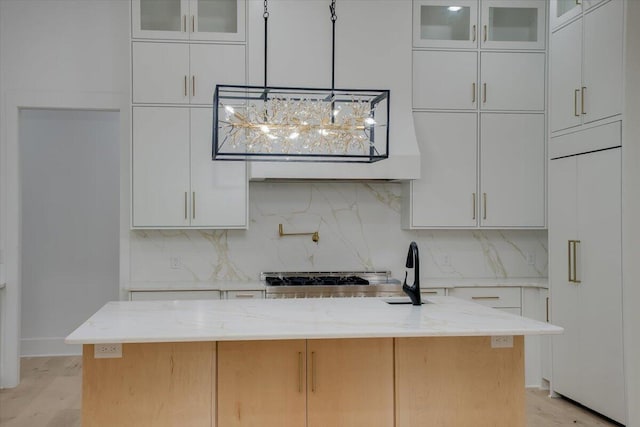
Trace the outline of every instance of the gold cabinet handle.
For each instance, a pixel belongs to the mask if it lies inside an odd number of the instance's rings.
[[[311,368],[312,373],[311,378],[311,386],[312,392],[316,392],[316,353],[312,351],[311,356]]]
[[[579,240],[574,240],[573,243],[573,271],[574,283],[578,283],[577,284],[581,283],[577,276],[577,245],[581,243],[580,242]]]
[[[303,356],[302,352],[298,352],[298,392],[302,394],[302,390],[303,376],[304,375],[303,368]]]
[[[187,198],[188,196],[188,192],[185,192],[184,195],[184,216],[185,220],[188,219],[188,212],[187,214],[188,204]]]
[[[580,115],[578,112],[578,100],[577,102],[578,95],[580,91],[581,90],[578,89],[574,90],[574,115],[575,117],[579,117]]]
[[[483,41],[486,42],[487,42],[487,25],[484,25],[483,30],[484,30],[483,33],[484,33],[483,36]]]
[[[185,74],[184,79],[184,96],[186,97],[188,96],[188,92],[187,85],[188,85],[187,81],[187,77]]]
[[[473,215],[472,219],[475,220],[476,220],[476,193],[472,193],[472,199],[473,211]]]
[[[195,15],[192,15],[192,32],[195,32]]]
[[[187,17],[186,15],[183,15],[183,31],[186,32],[187,32],[187,25],[186,21]]]
[[[581,89],[581,111],[582,115],[584,115],[586,114],[585,107],[585,100],[586,90],[587,88],[583,86]]]
[[[255,295],[253,294],[235,294],[235,298],[238,299],[251,299],[255,297]]]
[[[548,297],[546,297],[546,322],[549,322],[549,302],[550,298]]]
[[[193,74],[192,79],[192,96],[195,97],[196,93],[195,74],[194,76]]]
[[[196,217],[196,199],[195,192],[192,192],[192,218],[195,219]]]
[[[572,260],[571,253],[572,245],[572,241],[570,240],[568,240],[568,282],[573,282],[572,277],[572,266],[571,268]]]
[[[476,40],[476,27],[475,23],[472,27],[472,41],[475,42]]]
[[[476,84],[474,81],[472,84],[472,103],[475,103],[476,101]]]
[[[483,103],[486,103],[487,97],[487,84],[485,83],[483,83]]]
[[[483,193],[483,219],[486,220],[487,218],[487,193]]]
[[[498,296],[472,296],[472,300],[498,300],[501,298]]]
[[[438,293],[437,291],[421,291],[422,294],[435,295],[439,294]]]

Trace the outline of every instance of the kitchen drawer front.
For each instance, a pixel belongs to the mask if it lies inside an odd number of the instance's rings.
[[[421,289],[421,295],[424,299],[424,297],[435,296],[443,296],[447,295],[444,288],[426,288]]]
[[[236,291],[225,291],[225,299],[264,299],[264,292],[259,290],[247,290],[243,291],[240,290]]]
[[[220,299],[220,291],[216,290],[195,290],[191,291],[130,291],[130,301],[141,301],[164,300],[179,300]]]
[[[520,316],[522,315],[520,307],[506,307],[502,308],[498,308],[498,310],[510,313],[516,315]]]
[[[521,308],[521,287],[475,287],[473,288],[453,288],[449,290],[449,296],[465,299],[487,306],[495,308]]]

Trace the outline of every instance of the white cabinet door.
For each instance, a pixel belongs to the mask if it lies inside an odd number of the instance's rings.
[[[585,12],[592,8],[592,7],[596,6],[606,0],[582,0],[583,2],[583,9]]]
[[[545,53],[518,53],[482,52],[481,57],[481,70],[480,105],[483,110],[509,110],[544,111],[545,103]]]
[[[231,161],[212,161],[212,111],[208,108],[191,108],[191,195],[190,218],[192,227],[205,228],[247,228],[247,188],[246,163]]]
[[[191,41],[192,40],[235,41],[245,41],[245,0],[190,0],[190,17],[188,22]]]
[[[189,39],[189,30],[187,17],[189,13],[189,0],[132,0],[131,6],[132,30],[132,38],[146,38],[184,40]]]
[[[190,100],[191,104],[212,104],[216,84],[237,85],[246,85],[245,58],[245,45],[199,44],[190,44],[190,63],[191,87]]]
[[[480,162],[480,186],[481,226],[492,227],[543,227],[545,223],[545,139],[543,114],[496,114],[482,113],[481,117]]]
[[[421,154],[421,179],[411,181],[411,226],[416,228],[425,227],[474,227],[477,223],[477,136],[477,113],[421,113],[415,112],[414,116],[416,131]]]
[[[551,34],[550,65],[550,127],[552,132],[574,127],[580,125],[582,120],[580,100],[581,96],[581,85],[582,53],[581,49],[582,33],[582,20],[579,20]]]
[[[621,231],[621,149],[612,149],[578,156],[577,181],[577,198],[578,248],[576,264],[577,277],[582,281],[578,285],[578,320],[580,339],[575,358],[581,362],[580,386],[577,401],[621,423],[625,424],[625,387],[623,365]]]
[[[587,123],[620,114],[622,110],[623,48],[623,27],[624,1],[614,0],[591,12],[584,15],[584,23],[585,27],[584,36],[583,97],[584,108],[583,115],[583,121]]]
[[[132,42],[132,85],[133,103],[164,103],[185,104],[189,103],[189,46],[185,44],[145,42]]]
[[[477,52],[472,52],[415,51],[413,51],[413,108],[418,109],[476,109],[478,97],[477,80]]]
[[[413,0],[413,46],[418,47],[455,48],[477,48],[477,28],[478,6],[477,0]]]
[[[151,107],[134,107],[132,117],[133,138],[132,157],[133,170],[132,177],[132,226],[137,227],[183,227],[189,224],[188,213],[189,167],[189,110],[185,108]]]
[[[546,36],[545,13],[545,0],[524,0],[514,1],[494,0],[481,0],[481,27],[482,31],[481,42],[481,48],[528,49],[544,49]]]
[[[582,14],[582,5],[580,0],[550,0],[550,26],[553,31],[561,25]]]

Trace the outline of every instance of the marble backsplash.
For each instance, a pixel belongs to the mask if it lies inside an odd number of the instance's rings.
[[[292,271],[391,270],[394,277],[402,278],[408,246],[413,239],[419,244],[422,279],[547,277],[547,232],[542,230],[404,230],[400,229],[401,185],[394,183],[302,182],[298,183],[267,182],[251,182],[249,201],[249,230],[147,230],[130,232],[130,281],[208,282],[218,280],[256,281],[261,271]],[[319,231],[320,241],[314,244],[310,236],[278,237],[278,223],[283,223],[285,232],[306,232]]]

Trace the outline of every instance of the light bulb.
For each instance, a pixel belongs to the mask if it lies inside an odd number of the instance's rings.
[[[233,114],[235,111],[233,107],[227,105],[226,107],[225,105],[225,109],[228,113]]]
[[[260,128],[263,133],[269,133],[270,131],[269,127],[265,125],[261,125],[263,126],[260,126]]]
[[[463,8],[459,6],[449,6],[448,9],[449,11],[456,12],[461,10]]]
[[[299,137],[299,133],[297,132],[292,132],[289,136],[288,138],[291,139],[297,139]]]
[[[375,125],[376,123],[376,122],[373,118],[369,117],[368,117],[364,119],[364,123],[368,125]]]

